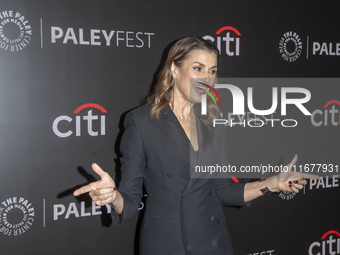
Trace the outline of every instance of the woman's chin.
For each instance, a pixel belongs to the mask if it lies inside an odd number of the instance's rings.
[[[197,103],[201,103],[202,102],[201,95],[192,95],[190,99],[191,102],[195,104]]]
[[[206,92],[198,89],[194,87],[195,88],[191,89],[191,102],[196,103],[201,103],[202,99],[202,95],[206,94]]]

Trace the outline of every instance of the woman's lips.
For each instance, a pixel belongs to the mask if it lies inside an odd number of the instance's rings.
[[[194,84],[194,88],[195,92],[199,94],[200,95],[206,94],[207,93],[203,90],[199,88],[202,88],[199,86],[195,86]]]

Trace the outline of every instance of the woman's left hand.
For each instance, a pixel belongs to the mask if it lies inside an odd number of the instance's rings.
[[[271,182],[268,188],[273,192],[285,191],[289,192],[298,193],[300,189],[302,189],[305,184],[308,182],[304,179],[319,179],[319,176],[317,175],[305,173],[292,171],[291,170],[297,161],[298,158],[296,154],[291,162],[285,167],[285,171],[280,173],[279,175],[274,176],[270,178]]]

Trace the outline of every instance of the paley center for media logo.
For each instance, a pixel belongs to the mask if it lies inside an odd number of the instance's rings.
[[[87,108],[93,108],[87,111],[87,115],[75,115],[75,130],[70,129],[68,124],[72,122],[74,118],[66,115],[62,115],[58,117],[53,121],[52,128],[55,135],[62,138],[66,138],[70,136],[75,132],[75,136],[81,136],[82,131],[81,128],[82,124],[82,120],[87,122],[87,133],[91,136],[105,135],[105,115],[96,115],[93,113],[93,109],[99,110],[102,113],[107,113],[107,111],[101,106],[97,104],[92,103],[88,103],[80,106],[72,113],[78,114],[82,111]],[[93,130],[94,123],[99,124],[100,126],[99,130]],[[64,123],[64,130],[62,130],[60,126]]]
[[[286,31],[281,37],[279,43],[279,52],[284,60],[288,62],[295,62],[301,56],[303,48],[303,44],[307,45],[306,46],[306,59],[308,59],[312,56],[340,56],[340,42],[328,42],[322,41],[324,42],[316,41],[312,40],[313,36],[307,35],[304,44],[300,35],[293,31]]]
[[[207,94],[212,98],[215,105],[218,105],[212,93],[207,90],[209,89],[216,95],[222,107],[222,101],[216,89],[226,89],[231,92],[233,104],[233,115],[245,115],[244,104],[245,106],[245,96],[241,89],[235,85],[231,84],[215,84],[213,89],[213,87],[196,79],[191,79],[194,84],[193,88],[203,91],[201,94],[201,115],[207,115]],[[287,105],[294,105],[306,116],[310,116],[311,114],[303,104],[307,103],[311,98],[311,94],[309,90],[299,87],[282,87],[280,91],[281,93],[281,116],[287,116]],[[272,128],[275,124],[280,123],[282,127],[294,127],[298,125],[298,121],[295,119],[282,119],[266,118],[266,123],[262,119],[254,118],[247,121],[243,118],[242,122],[233,122],[233,119],[229,120],[220,118],[218,119],[214,119],[213,124],[213,128],[217,125],[223,125],[232,127],[236,125],[240,125],[244,127],[248,126],[251,127],[262,127],[268,122],[269,122]],[[266,116],[272,114],[275,112],[278,106],[278,87],[272,87],[272,104],[269,109],[261,110],[255,108],[253,101],[253,87],[247,87],[247,104],[250,111],[253,115]],[[303,95],[301,98],[288,98],[288,93]],[[202,88],[202,86],[207,88]]]
[[[0,12],[0,48],[7,51],[19,51],[25,49],[30,42],[32,38],[32,29],[24,15],[18,12],[11,10],[5,10]]]
[[[279,45],[279,52],[280,52],[283,59],[287,61],[292,62],[296,61],[300,56],[302,52],[302,42],[300,37],[297,33],[292,31],[287,31],[289,32],[284,33],[280,40]]]
[[[35,210],[31,203],[26,199],[22,197],[12,197],[3,201],[0,205],[0,233],[1,233],[7,236],[18,236],[24,233],[29,230],[32,225],[34,221],[35,214]]]

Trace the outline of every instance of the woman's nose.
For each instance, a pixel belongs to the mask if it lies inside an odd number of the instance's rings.
[[[214,82],[215,80],[213,75],[208,73],[208,75],[207,73],[203,79],[202,77],[202,82],[206,83],[206,84],[210,85],[214,84]]]

